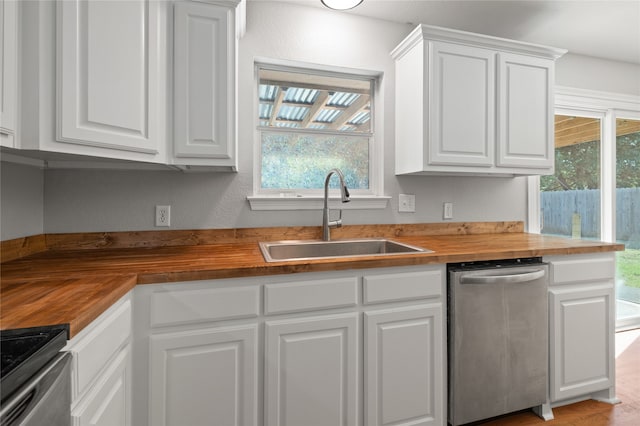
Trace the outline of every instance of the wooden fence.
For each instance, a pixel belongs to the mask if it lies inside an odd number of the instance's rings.
[[[600,190],[572,190],[570,191],[561,191],[541,192],[541,205],[543,217],[543,233],[561,235],[572,236],[572,226],[574,214],[579,214],[580,232],[582,238],[591,238],[600,239]],[[630,248],[640,248],[640,188],[621,188],[616,190],[616,237],[618,241],[623,242]]]

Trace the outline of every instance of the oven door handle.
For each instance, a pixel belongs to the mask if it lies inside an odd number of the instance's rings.
[[[523,283],[537,280],[538,279],[544,277],[545,273],[544,268],[539,270],[531,271],[531,270],[520,273],[504,275],[483,275],[471,273],[460,275],[460,284],[482,284]]]

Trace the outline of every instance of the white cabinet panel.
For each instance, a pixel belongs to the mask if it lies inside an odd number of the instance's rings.
[[[74,342],[68,350],[73,354],[75,367],[72,384],[73,396],[77,397],[86,391],[112,357],[131,339],[132,317],[132,307],[131,300],[127,298],[99,321],[93,322],[94,326],[86,335]]]
[[[615,275],[615,253],[605,253],[596,257],[592,256],[588,256],[577,258],[574,256],[566,256],[562,259],[554,260],[551,264],[552,285],[558,285],[587,282],[610,281]]]
[[[18,0],[3,0],[0,3],[0,37],[1,35],[0,45],[0,146],[15,148],[17,103],[18,69]]]
[[[154,291],[151,296],[150,315],[150,326],[156,327],[216,320],[257,317],[260,309],[260,289],[255,286],[241,287],[243,286],[218,288],[214,287],[193,289],[187,287],[183,288],[172,286],[170,291],[165,289]]]
[[[159,98],[161,49],[158,13],[159,2],[147,0],[117,1],[103,1],[69,0],[59,2],[57,11],[58,45],[57,77],[58,89],[58,141],[84,145],[155,154],[161,149],[159,106],[164,100]]]
[[[266,322],[266,360],[265,405],[266,415],[265,424],[269,426],[286,425],[325,426],[330,425],[356,425],[358,418],[358,344],[359,338],[357,313]]]
[[[443,390],[446,378],[442,304],[438,303],[413,307],[369,312],[365,312],[365,425],[441,425],[445,423]]]
[[[132,424],[132,366],[131,362],[132,340],[132,306],[131,292],[117,302],[68,342],[64,350],[72,354],[72,398],[71,413],[74,426],[109,426],[113,425],[128,426]]]
[[[430,129],[429,164],[492,166],[494,162],[495,118],[495,52],[488,50],[455,44],[430,42],[429,47],[431,54],[430,80],[431,86],[431,104],[428,117]]]
[[[265,314],[271,314],[304,311],[352,306],[356,305],[358,301],[358,290],[359,278],[355,276],[332,279],[301,281],[286,283],[275,283],[265,285]]]
[[[191,425],[247,426],[256,424],[257,420],[256,396],[257,392],[257,345],[258,333],[257,324],[239,327],[226,327],[152,335],[149,342],[150,362],[150,382],[149,395],[150,423],[155,426],[174,425],[178,426]]]
[[[236,167],[235,116],[235,102],[236,90],[235,75],[236,65],[235,8],[219,5],[210,5],[194,2],[175,3],[174,15],[174,163],[181,164],[210,165]]]
[[[363,302],[367,304],[416,299],[442,297],[444,290],[444,267],[437,267],[434,269],[410,272],[366,274],[363,279]]]
[[[131,372],[130,367],[131,357],[129,344],[116,358],[105,373],[104,380],[99,381],[94,390],[72,412],[72,419],[74,426],[127,426],[131,424],[131,405],[129,401],[131,397]]]
[[[499,132],[497,166],[502,167],[519,167],[546,168],[553,172],[554,163],[553,86],[554,64],[553,60],[505,53],[498,53],[499,111]]]
[[[614,375],[613,355],[614,351],[612,344],[614,291],[612,286],[585,286],[578,287],[552,288],[550,292],[550,302],[552,310],[551,347],[551,400],[556,401],[583,395],[613,387]]]

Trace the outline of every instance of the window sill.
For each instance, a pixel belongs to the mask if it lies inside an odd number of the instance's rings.
[[[323,197],[306,196],[300,197],[285,197],[263,196],[247,196],[251,209],[255,211],[282,210],[319,210],[323,209],[324,203]],[[352,196],[349,202],[345,203],[341,203],[339,199],[330,197],[329,202],[329,208],[333,209],[352,210],[363,210],[382,209],[386,208],[391,196]]]

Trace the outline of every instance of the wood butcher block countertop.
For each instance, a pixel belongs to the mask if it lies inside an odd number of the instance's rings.
[[[522,222],[465,223],[399,225],[353,225],[332,231],[332,238],[385,238],[429,249],[433,252],[390,256],[373,256],[266,263],[257,242],[298,239],[319,239],[320,227],[262,228],[229,230],[70,234],[54,234],[36,237],[3,242],[0,288],[0,329],[6,329],[65,323],[70,324],[70,337],[74,336],[115,302],[137,285],[145,284],[294,273],[400,266],[553,255],[565,255],[623,250],[624,245],[546,236],[524,233]],[[29,254],[29,246],[37,247]]]

